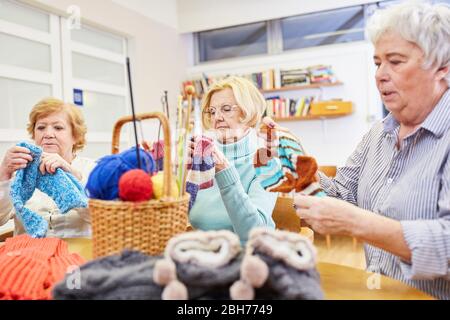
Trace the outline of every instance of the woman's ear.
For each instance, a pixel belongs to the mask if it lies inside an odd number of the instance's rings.
[[[449,74],[450,68],[449,66],[443,66],[438,69],[436,73],[436,78],[437,76],[438,80],[442,80]]]

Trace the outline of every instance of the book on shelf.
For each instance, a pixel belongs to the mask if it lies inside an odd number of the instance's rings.
[[[324,83],[329,83],[338,82],[331,66],[327,65],[315,65],[306,68],[288,69],[284,69],[280,70],[280,87],[288,87],[303,86],[311,84]]]
[[[327,65],[315,65],[317,66],[312,66],[308,68],[308,69],[310,73],[310,79],[311,83],[330,83],[335,82],[337,81],[334,73],[331,66]]]
[[[299,117],[302,115],[302,111],[304,107],[305,103],[305,97],[300,97],[297,102],[295,111],[294,116]]]
[[[282,98],[278,96],[266,98],[267,107],[266,110],[266,115],[272,117],[279,118],[296,117],[300,117],[309,115],[310,105],[314,102],[314,97],[310,96],[300,97],[295,99],[289,98]]]
[[[275,89],[275,73],[273,69],[269,69],[264,71],[252,73],[240,74],[233,74],[247,79],[253,82],[258,89],[263,90]],[[185,92],[185,88],[189,85],[193,85],[196,91],[196,95],[200,97],[207,92],[210,86],[214,83],[224,79],[229,76],[231,76],[230,74],[215,76],[208,76],[203,73],[201,77],[196,78],[184,81],[182,87],[182,91]]]
[[[290,86],[297,86],[306,85],[310,84],[310,78],[309,71],[306,69],[290,69],[286,70],[282,69],[284,70],[280,70],[280,81],[281,87]]]
[[[310,111],[311,104],[313,103],[314,99],[314,97],[306,97],[305,99],[305,103],[303,108],[302,109],[302,116],[304,117],[308,115],[309,115]]]

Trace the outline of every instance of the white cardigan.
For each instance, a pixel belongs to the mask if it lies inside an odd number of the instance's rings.
[[[61,213],[53,200],[46,194],[36,189],[33,195],[25,205],[28,208],[39,214],[47,220],[49,227],[46,237],[70,238],[87,237],[91,237],[91,230],[90,217],[88,208],[80,208],[74,209],[64,214]],[[14,217],[15,227],[14,235],[23,234],[25,231],[20,221],[15,215],[15,211],[10,196],[10,187],[12,180],[0,182],[0,226],[5,224]],[[82,185],[85,186],[87,182],[90,173],[95,166],[95,161],[87,158],[76,157],[71,164],[73,168],[80,172],[82,176]]]

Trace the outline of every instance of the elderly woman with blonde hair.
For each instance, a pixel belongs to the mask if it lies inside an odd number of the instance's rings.
[[[202,106],[203,115],[202,119],[204,129],[216,134],[212,150],[215,166],[215,180],[212,188],[200,190],[189,215],[192,226],[198,229],[207,230],[227,229],[236,232],[243,244],[247,241],[249,232],[253,227],[262,226],[274,228],[272,213],[277,198],[276,194],[266,192],[260,185],[253,166],[253,159],[257,149],[257,137],[254,128],[260,122],[266,107],[266,103],[264,98],[256,87],[248,80],[238,77],[230,77],[212,85],[203,99]],[[190,151],[193,152],[195,143],[192,141]]]
[[[81,111],[75,106],[53,98],[48,98],[39,102],[33,107],[29,116],[28,132],[36,145],[42,148],[41,162],[39,168],[42,174],[54,174],[58,168],[70,173],[85,185],[89,174],[95,165],[93,160],[77,156],[77,152],[84,148],[86,141],[85,137],[87,129]],[[90,236],[91,232],[88,209],[82,208],[74,209],[63,215],[59,211],[54,201],[46,194],[36,189],[26,205],[46,219],[49,225],[46,237],[56,237],[65,238]],[[4,224],[11,218],[15,217],[15,235],[25,232],[20,220],[16,218],[9,191],[12,180],[16,171],[27,167],[28,163],[33,160],[29,149],[15,145],[7,151],[0,165],[0,225]]]

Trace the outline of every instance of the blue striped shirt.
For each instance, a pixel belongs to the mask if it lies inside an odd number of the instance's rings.
[[[365,246],[367,269],[391,277],[441,299],[450,299],[450,271],[449,267],[450,257],[450,89],[448,89],[420,127],[402,141],[400,149],[396,147],[400,125],[391,114],[375,125],[364,137],[344,167],[339,168],[334,179],[330,179],[321,174],[321,185],[329,196],[340,198],[372,212],[400,221],[406,242],[412,253],[411,263],[406,263],[396,256],[388,252],[367,244]]]

